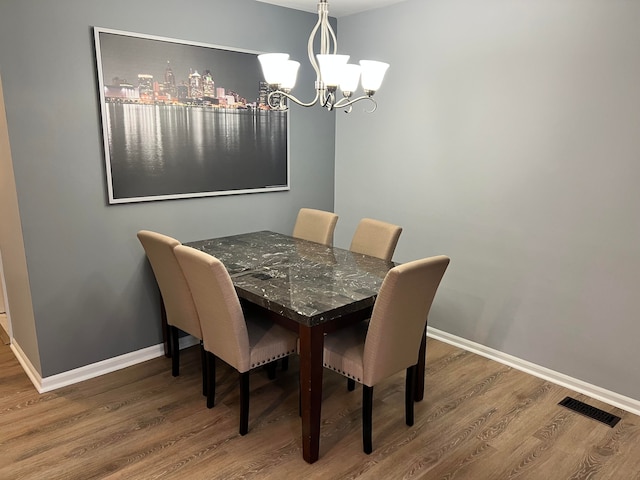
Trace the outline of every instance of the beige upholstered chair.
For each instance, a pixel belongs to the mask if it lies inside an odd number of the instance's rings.
[[[398,241],[402,231],[402,227],[389,223],[378,220],[367,218],[363,218],[359,223],[353,236],[350,248],[352,252],[359,253],[379,258],[387,261],[391,261]],[[347,381],[347,387],[350,392],[355,389],[355,381],[349,378]]]
[[[244,313],[230,277],[221,261],[210,255],[190,247],[180,245],[174,248],[175,254],[187,280],[200,318],[207,361],[207,408],[213,408],[215,393],[215,361],[218,357],[239,371],[240,377],[240,434],[245,435],[248,430],[249,402],[249,373],[251,369],[267,364],[296,352],[297,344],[297,335],[273,323],[269,320],[253,314]]]
[[[363,449],[365,453],[372,453],[372,417],[373,387],[389,376],[406,369],[406,390],[405,394],[406,424],[413,425],[415,374],[421,341],[424,334],[429,311],[438,287],[450,260],[447,256],[436,256],[399,265],[389,270],[380,289],[369,323],[362,323],[327,334],[324,343],[324,366],[363,384]]]
[[[354,234],[350,247],[351,251],[391,261],[399,238],[402,231],[402,227],[374,219],[367,218],[363,218],[359,223]]]
[[[199,318],[188,285],[172,249],[181,243],[174,238],[153,231],[141,230],[136,234],[145,251],[155,276],[161,295],[161,308],[166,316],[166,322],[168,326],[168,338],[172,360],[172,376],[179,376],[179,329],[202,341],[202,335]],[[203,393],[207,394],[204,382],[206,377],[203,369]],[[204,350],[202,350],[203,364],[204,368]]]
[[[323,244],[328,246],[332,246],[334,233],[338,217],[335,213],[320,210],[305,208],[301,208],[297,217],[292,236],[298,238]]]

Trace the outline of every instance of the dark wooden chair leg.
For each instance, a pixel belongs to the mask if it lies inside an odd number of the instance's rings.
[[[172,374],[174,377],[179,376],[179,362],[180,358],[179,339],[179,329],[174,326],[169,326],[171,337],[172,348],[171,346],[172,354]]]
[[[355,380],[351,379],[352,378],[347,378],[347,387],[348,391],[354,391],[355,387]]]
[[[282,359],[282,371],[287,371],[289,367],[289,357],[287,356],[283,358]]]
[[[363,385],[362,417],[363,439],[363,449],[364,453],[369,454],[372,452],[372,419],[373,397],[373,387]]]
[[[200,342],[201,359],[202,375],[202,381],[203,395],[207,397],[208,387],[208,370],[207,357],[207,353],[204,349],[204,346],[202,342]]]
[[[167,321],[166,311],[163,299],[160,293],[160,300],[161,322],[161,329],[164,349],[164,353],[165,357],[170,358],[172,357],[172,348],[170,334],[170,330]]]
[[[411,367],[407,368],[406,373],[405,400],[406,425],[411,426],[414,424],[414,404],[415,400],[414,398],[416,378],[416,365]]]
[[[267,374],[269,379],[270,380],[274,380],[276,377],[277,360],[272,362],[266,365]]]
[[[245,372],[239,374],[240,386],[240,424],[239,431],[240,435],[245,435],[248,431],[249,407],[249,372]]]
[[[207,362],[207,408],[211,408],[214,406],[215,394],[216,370],[216,357],[210,352],[206,352]]]
[[[414,398],[416,402],[423,400],[424,396],[424,390],[426,351],[426,345],[427,341],[426,332],[426,326],[425,326],[419,351],[419,355],[417,367],[415,369],[415,377],[416,379],[414,389]]]

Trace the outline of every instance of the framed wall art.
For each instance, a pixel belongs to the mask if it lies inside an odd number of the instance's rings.
[[[288,111],[271,110],[267,104],[268,87],[263,79],[256,52],[95,27],[94,33],[109,204],[234,194],[289,190],[288,128]]]

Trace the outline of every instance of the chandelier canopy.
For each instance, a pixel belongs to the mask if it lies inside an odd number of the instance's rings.
[[[345,108],[345,112],[350,112],[354,103],[365,99],[373,103],[372,113],[378,105],[373,97],[381,84],[389,64],[371,60],[360,60],[359,64],[348,64],[349,55],[337,54],[337,39],[328,19],[329,8],[327,0],[318,0],[318,20],[310,35],[308,42],[308,54],[309,60],[316,73],[315,90],[315,98],[309,102],[303,102],[290,93],[295,84],[300,63],[289,59],[289,53],[269,53],[258,56],[266,82],[269,86],[268,103],[270,108],[280,110],[288,110],[288,99],[304,107],[310,107],[318,103],[330,111],[339,108]],[[360,82],[365,95],[352,98]],[[319,35],[320,50],[319,54],[314,54],[315,37]],[[342,91],[342,98],[338,98],[337,89]]]

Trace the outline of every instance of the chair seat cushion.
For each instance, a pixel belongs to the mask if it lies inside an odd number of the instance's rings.
[[[324,366],[358,382],[363,384],[363,365],[364,341],[366,337],[368,326],[368,322],[361,322],[352,326],[327,334],[324,341],[324,355],[323,362]]]
[[[261,316],[249,314],[245,316],[250,347],[250,358],[249,367],[246,371],[297,352],[297,334],[286,329]]]

